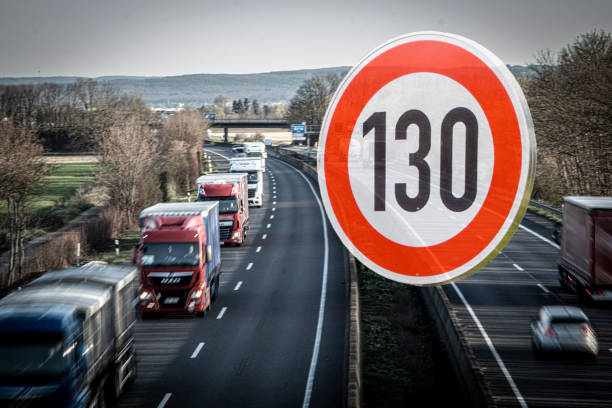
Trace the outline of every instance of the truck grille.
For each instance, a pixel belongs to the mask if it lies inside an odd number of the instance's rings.
[[[233,223],[231,224],[225,225],[221,225],[220,228],[220,240],[223,241],[230,239],[233,229]]]
[[[153,286],[160,286],[164,287],[173,286],[181,286],[188,285],[190,282],[193,274],[191,272],[189,276],[183,276],[175,277],[177,276],[161,277],[150,277]]]
[[[248,192],[248,198],[253,198],[255,197],[256,189],[249,189]]]
[[[160,291],[161,298],[157,300],[159,300],[161,308],[170,307],[177,307],[184,308],[186,304],[188,299],[187,299],[189,291]]]

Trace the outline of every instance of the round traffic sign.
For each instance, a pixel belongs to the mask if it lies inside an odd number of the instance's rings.
[[[432,285],[450,282],[475,272],[495,256],[512,236],[525,212],[533,184],[535,165],[535,138],[530,113],[524,96],[513,75],[495,55],[474,41],[452,34],[433,32],[419,32],[396,38],[375,49],[347,74],[330,103],[322,125],[317,159],[319,184],[325,209],[336,232],[346,247],[366,266],[387,278],[414,285]]]

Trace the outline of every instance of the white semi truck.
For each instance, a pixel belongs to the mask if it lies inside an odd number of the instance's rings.
[[[243,158],[234,158],[230,160],[230,172],[235,173],[248,173],[248,197],[249,205],[259,207],[263,206],[263,171],[261,159]]]

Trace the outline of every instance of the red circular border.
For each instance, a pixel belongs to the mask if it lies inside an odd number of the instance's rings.
[[[459,46],[441,41],[424,40],[400,44],[375,57],[355,75],[340,97],[327,128],[323,164],[327,194],[335,216],[346,236],[361,253],[380,267],[402,275],[423,277],[442,274],[458,268],[472,260],[488,246],[502,227],[514,204],[521,176],[522,150],[521,134],[515,109],[505,88],[491,68],[472,53]],[[382,87],[398,77],[417,72],[435,73],[451,78],[467,89],[479,103],[488,120],[493,137],[494,167],[489,191],[481,208],[471,222],[459,233],[445,242],[427,247],[412,247],[399,244],[386,238],[371,226],[360,210],[353,196],[348,171],[348,151],[353,129],[364,106]]]

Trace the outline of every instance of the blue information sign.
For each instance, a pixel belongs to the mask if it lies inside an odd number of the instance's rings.
[[[303,134],[305,133],[306,125],[302,124],[292,124],[291,127],[291,132],[294,134]]]

